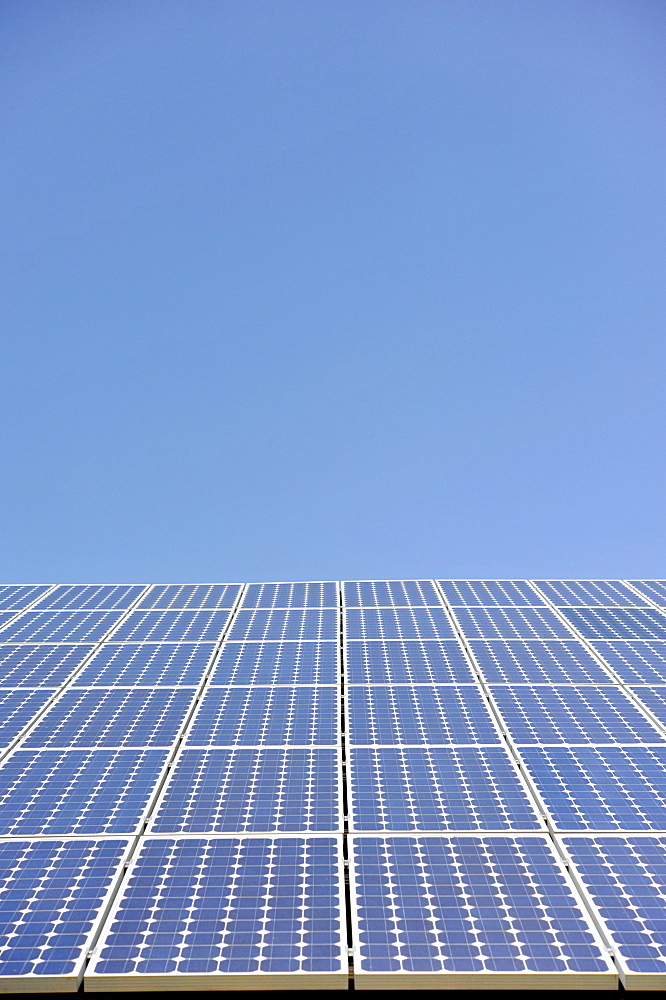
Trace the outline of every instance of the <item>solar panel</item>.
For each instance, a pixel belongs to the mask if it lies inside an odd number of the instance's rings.
[[[138,685],[161,686],[178,686],[199,685],[216,649],[215,643],[119,643],[108,642],[103,644],[74,682],[78,686],[131,686]]]
[[[333,582],[310,582],[306,583],[270,583],[248,584],[241,606],[245,609],[258,608],[271,608],[338,607],[338,585]]]
[[[543,600],[534,590],[527,581],[495,580],[478,580],[474,581],[454,580],[440,580],[439,584],[450,606],[532,606],[544,604]]]
[[[211,609],[224,608],[231,609],[235,604],[241,589],[239,584],[206,584],[188,585],[153,585],[137,606],[142,610],[153,609]]]
[[[211,610],[172,610],[132,611],[114,633],[113,640],[118,642],[203,641],[218,641],[231,617],[228,609],[213,609]]]
[[[655,609],[634,608],[630,609],[620,608],[566,608],[561,611],[571,624],[586,638],[593,642],[597,639],[608,640],[618,639],[639,640],[666,640],[666,615]]]
[[[664,742],[665,738],[618,687],[524,686],[492,685],[490,690],[501,717],[512,738],[518,744],[619,744]]]
[[[440,596],[431,580],[414,580],[412,581],[364,581],[343,583],[343,599],[346,607],[385,607],[428,606],[441,607]]]
[[[527,683],[576,684],[610,684],[613,679],[596,661],[579,641],[555,640],[551,641],[529,640],[469,640],[469,647],[486,682],[514,684]]]
[[[152,793],[156,788],[169,755],[164,749],[104,750],[45,750],[35,751],[18,749],[0,765],[0,836],[42,836],[110,834],[132,834],[138,832]]]
[[[49,589],[49,585],[6,585],[0,587],[0,611],[6,611],[11,610],[15,612],[24,609],[34,602]]]
[[[339,679],[339,650],[337,642],[290,642],[280,643],[275,642],[261,643],[251,642],[247,643],[225,642],[210,678],[210,684],[337,684]]]
[[[338,640],[338,610],[331,608],[318,609],[309,608],[305,609],[272,609],[238,610],[228,637],[232,641],[269,641]]]
[[[339,752],[331,748],[263,748],[205,749],[183,748],[179,753],[167,784],[162,793],[149,826],[150,833],[336,832],[342,830]]]
[[[0,922],[2,929],[0,952],[0,992],[53,992],[76,991],[81,981],[88,951],[121,873],[130,843],[127,839],[71,840],[14,840],[0,841]]]
[[[349,781],[351,812],[350,828],[357,831],[522,830],[539,829],[543,826],[515,766],[504,748],[463,746],[426,748],[382,747],[352,747],[349,752]]]
[[[0,748],[5,749],[10,746],[26,727],[36,718],[53,695],[52,690],[6,689],[0,691]]]
[[[633,693],[641,702],[657,719],[664,726],[666,726],[666,688],[642,686],[638,687],[632,689]]]
[[[93,649],[95,645],[0,644],[0,687],[41,687],[58,688],[75,672]]]
[[[39,601],[36,610],[93,610],[128,610],[146,588],[142,585],[60,585],[55,587]]]
[[[666,684],[666,641],[634,642],[618,640],[609,643],[595,638],[593,645],[595,650],[615,672],[623,682],[630,684]]]
[[[337,745],[339,741],[338,688],[321,686],[266,686],[262,687],[209,687],[205,694],[187,731],[185,742],[193,746],[283,746]]]
[[[585,917],[579,898],[545,837],[355,837],[351,838],[353,929],[355,944],[355,984],[360,989],[479,989],[484,988],[611,989],[617,987],[617,976],[589,919]]]
[[[639,596],[621,581],[602,581],[598,580],[576,581],[571,580],[553,581],[539,581],[535,581],[539,588],[556,607],[581,606],[587,607],[596,606],[614,606],[629,607],[647,605],[647,601]]]
[[[417,685],[353,686],[347,687],[347,714],[348,738],[351,744],[362,745],[405,744],[498,744],[501,740],[500,734],[478,687],[474,685]]]
[[[549,608],[525,607],[506,608],[498,607],[472,608],[460,607],[455,609],[455,615],[463,633],[468,639],[481,638],[530,638],[549,639],[556,638],[571,639],[571,632]]]
[[[610,942],[624,987],[629,990],[658,990],[666,987],[666,841],[663,837],[621,835],[589,837],[580,835],[560,838],[572,865],[572,874],[584,893],[591,897],[605,936]]]
[[[3,642],[41,642],[87,643],[100,641],[120,619],[123,613],[118,611],[49,611],[37,612],[29,611],[24,613],[0,633]]]
[[[345,649],[346,674],[349,683],[381,684],[386,683],[465,683],[474,681],[474,677],[463,650],[457,640],[413,640],[391,641],[347,642]]]
[[[350,608],[345,611],[345,637],[350,640],[357,639],[369,640],[376,639],[413,639],[454,638],[454,632],[445,611],[441,608],[427,607],[410,607],[406,608]]]
[[[54,703],[35,728],[22,742],[21,749],[128,747],[171,746],[177,737],[195,696],[194,689],[157,688],[76,688],[65,691]]]
[[[666,607],[666,581],[629,581],[633,586],[652,601],[662,607]]]
[[[151,838],[144,840],[86,977],[87,986],[95,991],[206,989],[346,989],[347,968],[343,865],[340,837],[293,837],[247,838]]]
[[[16,615],[18,613],[15,611],[6,611],[4,612],[0,612],[0,629],[4,628]],[[4,640],[4,633],[2,637]]]

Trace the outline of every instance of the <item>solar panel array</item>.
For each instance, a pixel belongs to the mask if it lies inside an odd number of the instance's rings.
[[[0,991],[124,990],[313,989],[618,988],[660,989],[666,985],[666,584],[662,581],[484,581],[421,580],[259,584],[6,586],[0,595]]]

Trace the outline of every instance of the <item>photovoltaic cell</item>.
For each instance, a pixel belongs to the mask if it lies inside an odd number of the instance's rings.
[[[410,607],[406,608],[352,608],[345,611],[346,638],[350,640],[357,639],[367,640],[374,639],[413,639],[454,638],[454,632],[445,611],[441,608],[429,607]]]
[[[190,745],[206,746],[337,745],[339,738],[339,695],[336,687],[282,687],[269,686],[252,688],[232,687],[208,687],[190,725],[185,742]]]
[[[507,753],[502,747],[414,748],[387,747],[373,748],[357,747],[350,750],[350,782],[352,818],[351,828],[357,831],[376,831],[453,830],[458,831],[539,829],[542,825]]]
[[[195,610],[133,611],[113,635],[114,642],[127,642],[194,641],[202,642],[219,640],[230,618],[230,610],[223,609]]]
[[[594,606],[614,606],[629,607],[647,605],[647,601],[638,596],[621,581],[588,580],[584,581],[563,580],[561,581],[536,581],[537,585],[556,607],[579,606],[589,607]]]
[[[338,647],[336,642],[235,643],[225,642],[210,678],[210,684],[234,685],[263,684],[336,684],[338,680]]]
[[[635,706],[618,687],[522,686],[492,685],[491,692],[501,716],[512,738],[519,744],[602,744],[657,743],[664,742],[664,737]]]
[[[338,635],[338,610],[333,608],[315,609],[308,609],[238,610],[228,637],[232,641],[239,641],[336,640]]]
[[[55,835],[129,834],[137,832],[141,820],[168,756],[168,751],[161,749],[140,750],[69,750],[15,751],[0,767],[0,835],[24,836]]]
[[[412,581],[364,581],[343,583],[344,603],[346,607],[372,607],[441,606],[440,596],[431,580],[414,580]]]
[[[85,981],[95,989],[146,989],[145,980],[156,976],[169,989],[186,988],[191,976],[198,988],[233,989],[234,984],[270,988],[291,982],[305,989],[307,982],[327,988],[347,988],[347,965],[344,904],[341,888],[342,861],[339,839],[332,837],[275,837],[267,838],[145,839]]]
[[[475,581],[453,580],[449,581],[441,580],[439,584],[451,606],[535,606],[544,604],[543,600],[526,581],[494,580],[479,580]]]
[[[621,831],[666,830],[666,747],[641,747],[522,747],[520,753],[552,819],[554,829],[563,832],[580,830]]]
[[[128,610],[137,599],[145,588],[145,585],[59,585],[41,599],[35,610],[48,610]]]
[[[648,597],[652,601],[661,606],[666,608],[666,581],[661,581],[655,580],[653,581],[630,581],[633,586]]]
[[[0,629],[3,629],[12,619],[16,617],[17,613],[16,611],[0,611]],[[6,641],[4,632],[0,634],[4,642]]]
[[[506,638],[547,639],[556,638],[571,639],[571,633],[549,608],[526,607],[504,608],[499,607],[473,608],[460,607],[455,609],[455,614],[462,631],[468,639],[481,638]]]
[[[386,683],[462,683],[471,682],[475,679],[458,640],[426,641],[393,641],[348,642],[345,651],[346,674],[349,683],[381,684]]]
[[[596,639],[592,642],[594,648],[626,684],[666,684],[666,641],[643,642],[639,641],[634,642],[622,641],[607,642]]]
[[[186,686],[199,684],[211,660],[216,647],[214,643],[151,643],[137,644],[124,643],[118,644],[104,643],[75,681],[76,686],[132,686],[136,685],[157,686]]]
[[[666,984],[666,843],[663,837],[616,837],[562,837],[562,842],[574,866],[576,880],[592,898],[620,968],[625,988],[662,989]]]
[[[180,752],[167,785],[156,807],[156,814],[149,827],[151,833],[332,832],[341,829],[338,750],[315,748],[253,749],[200,749],[186,748]]]
[[[0,587],[0,611],[13,611],[14,613],[25,608],[36,600],[49,589],[49,585],[6,585]]]
[[[67,680],[78,668],[95,645],[0,644],[0,687],[42,687],[57,688]]]
[[[658,720],[662,725],[666,726],[666,688],[662,687],[652,687],[645,686],[633,688],[633,694],[639,698],[642,703]]]
[[[138,606],[141,610],[152,609],[211,609],[224,608],[231,609],[235,603],[241,588],[239,584],[201,584],[197,585],[154,585],[140,602]]]
[[[448,984],[448,988],[479,988],[500,983],[526,988],[543,980],[549,987],[584,988],[593,983],[613,989],[617,979],[597,937],[551,848],[545,837],[353,837],[351,846],[357,988],[407,988],[410,983],[420,988]],[[391,985],[391,973],[401,978]]]
[[[121,747],[171,746],[177,737],[195,696],[195,689],[99,688],[71,689],[64,692],[54,703],[36,727],[22,742],[21,749]]]
[[[29,690],[24,689],[12,690],[0,690],[0,749],[6,749],[34,719],[53,695],[51,690]]]
[[[25,612],[0,633],[3,642],[82,642],[96,642],[102,639],[120,619],[124,612],[118,611],[61,611]]]
[[[636,640],[666,640],[666,615],[655,609],[631,608],[565,608],[561,612],[573,626],[586,638],[594,643],[596,639],[609,640],[619,639]]]
[[[128,848],[128,840],[108,839],[104,840],[20,840],[0,841],[0,988],[3,992],[76,990],[81,977],[86,954],[97,921],[119,874]]]
[[[348,686],[347,691],[347,710],[348,740],[353,744],[489,744],[501,743],[499,733],[479,688],[473,685],[423,685],[419,686]]]
[[[339,603],[337,582],[309,582],[307,583],[267,583],[249,584],[243,598],[242,605],[243,609],[260,608],[277,608],[330,607],[337,608]]]
[[[595,660],[580,641],[496,640],[470,640],[469,646],[487,683],[502,683],[603,684],[612,683],[612,678]]]

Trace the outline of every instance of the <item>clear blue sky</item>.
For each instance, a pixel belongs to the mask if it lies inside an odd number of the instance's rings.
[[[5,581],[189,581],[446,576],[666,576],[665,374],[666,148],[664,125],[666,6],[662,0],[195,0],[4,1],[0,9],[0,82],[2,206],[2,576]]]

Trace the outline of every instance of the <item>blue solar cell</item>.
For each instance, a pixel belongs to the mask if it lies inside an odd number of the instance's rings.
[[[232,641],[237,641],[336,640],[338,636],[338,610],[333,608],[315,609],[308,609],[238,610],[228,637]]]
[[[136,611],[132,612],[113,635],[113,640],[117,642],[129,642],[190,641],[199,642],[219,640],[229,620],[231,612],[224,608],[208,610],[168,610]]]
[[[341,853],[337,838],[271,838],[145,839],[108,929],[97,950],[98,956],[87,973],[87,983],[97,976],[136,976],[139,983],[142,974],[220,974],[309,972],[347,974],[344,904],[341,892]]]
[[[441,606],[440,596],[431,580],[399,580],[397,581],[367,581],[342,583],[345,607],[374,607]]]
[[[590,895],[604,923],[605,930],[612,943],[613,950],[627,972],[645,976],[661,973],[666,985],[666,842],[663,837],[616,837],[567,837],[561,839],[574,865],[578,881]]]
[[[600,639],[611,640],[616,639],[637,640],[666,640],[666,615],[655,609],[634,608],[630,609],[620,608],[562,608],[562,613],[567,619],[584,637],[593,641]]]
[[[326,832],[339,830],[341,825],[338,752],[334,749],[248,749],[188,749],[181,750],[150,826],[151,833]]]
[[[492,744],[502,741],[479,688],[473,685],[371,686],[352,686],[347,687],[347,721],[349,742],[355,744]]]
[[[507,753],[502,747],[400,748],[396,747],[358,748],[350,749],[350,788],[354,830],[385,831],[438,830],[539,829],[542,825]]]
[[[664,742],[664,737],[645,717],[618,687],[528,686],[492,685],[491,691],[497,707],[512,738],[519,744],[591,743],[596,744],[651,743]]]
[[[6,585],[0,587],[0,611],[7,611],[12,610],[14,613],[25,608],[35,601],[48,590],[50,585]]]
[[[182,686],[199,685],[215,651],[215,643],[120,644],[105,643],[82,672],[75,680],[77,686],[147,685]]]
[[[101,640],[120,619],[122,611],[80,611],[29,611],[24,613],[0,633],[3,642],[95,642]]]
[[[196,694],[195,689],[143,688],[109,689],[99,688],[86,689],[76,688],[65,691],[44,716],[38,725],[22,743],[22,748],[39,749],[62,747],[80,748],[89,747],[130,747],[171,746],[177,737]]]
[[[367,640],[378,639],[429,639],[438,638],[449,639],[454,638],[454,632],[444,608],[426,607],[409,607],[405,608],[382,608],[348,609],[345,613],[345,637],[350,640],[357,639]]]
[[[639,641],[633,642],[624,641],[606,642],[594,639],[594,648],[626,684],[666,684],[666,641],[643,642]]]
[[[91,645],[0,644],[0,687],[41,687],[58,688],[74,673],[95,646]]]
[[[666,747],[582,747],[571,749],[564,747],[522,747],[520,754],[551,817],[554,828],[560,831],[590,830],[621,831],[666,829]]]
[[[238,643],[225,642],[210,678],[210,684],[335,684],[339,681],[338,662],[338,645],[333,642]]]
[[[120,872],[128,844],[126,840],[37,841],[11,840],[0,842],[0,976],[79,976],[96,920]],[[39,980],[32,979],[31,990],[39,989]]]
[[[339,737],[339,696],[336,687],[282,687],[269,686],[252,688],[234,687],[208,687],[189,729],[185,742],[190,745],[207,746],[336,745]]]
[[[0,767],[0,835],[26,836],[55,835],[128,834],[138,832],[139,824],[168,756],[168,751],[160,749],[142,750],[69,750],[15,751]]]
[[[666,726],[666,688],[642,686],[633,689],[633,694],[640,699],[641,703],[657,718],[662,725]]]
[[[7,748],[34,719],[53,695],[52,690],[0,690],[0,748]]]
[[[653,602],[663,607],[666,607],[666,581],[651,580],[653,581],[630,581],[631,584]]]
[[[305,583],[260,583],[248,585],[241,605],[243,609],[262,608],[299,608],[310,607],[319,608],[328,607],[337,608],[339,604],[338,585],[334,582],[309,582]]]
[[[647,601],[637,595],[621,581],[585,580],[579,580],[544,581],[534,581],[547,597],[556,607],[579,606],[589,607],[594,606],[615,606],[628,607],[647,605]]]
[[[489,639],[500,638],[550,639],[555,638],[572,639],[571,632],[549,608],[507,607],[466,608],[460,607],[455,609],[455,614],[462,631],[468,639],[483,638]]]
[[[145,585],[59,585],[39,601],[36,610],[72,610],[77,609],[84,610],[128,610],[137,599],[145,588]]]
[[[364,973],[551,973],[606,973],[611,969],[599,943],[545,837],[353,837],[352,845],[356,949],[355,971],[361,982]]]
[[[154,585],[140,602],[138,606],[141,610],[154,609],[207,609],[226,608],[231,609],[234,605],[242,587],[238,584],[200,584],[198,585]]]
[[[612,682],[612,678],[595,660],[579,641],[554,640],[550,641],[530,640],[470,640],[469,646],[486,681],[493,683],[607,684]]]
[[[478,580],[474,581],[454,580],[448,581],[440,579],[439,583],[450,605],[455,607],[465,606],[536,606],[544,604],[543,600],[526,581],[496,580]]]
[[[349,642],[346,646],[345,655],[346,672],[349,683],[464,683],[473,681],[474,677],[462,648],[457,640],[427,641],[394,641]]]

